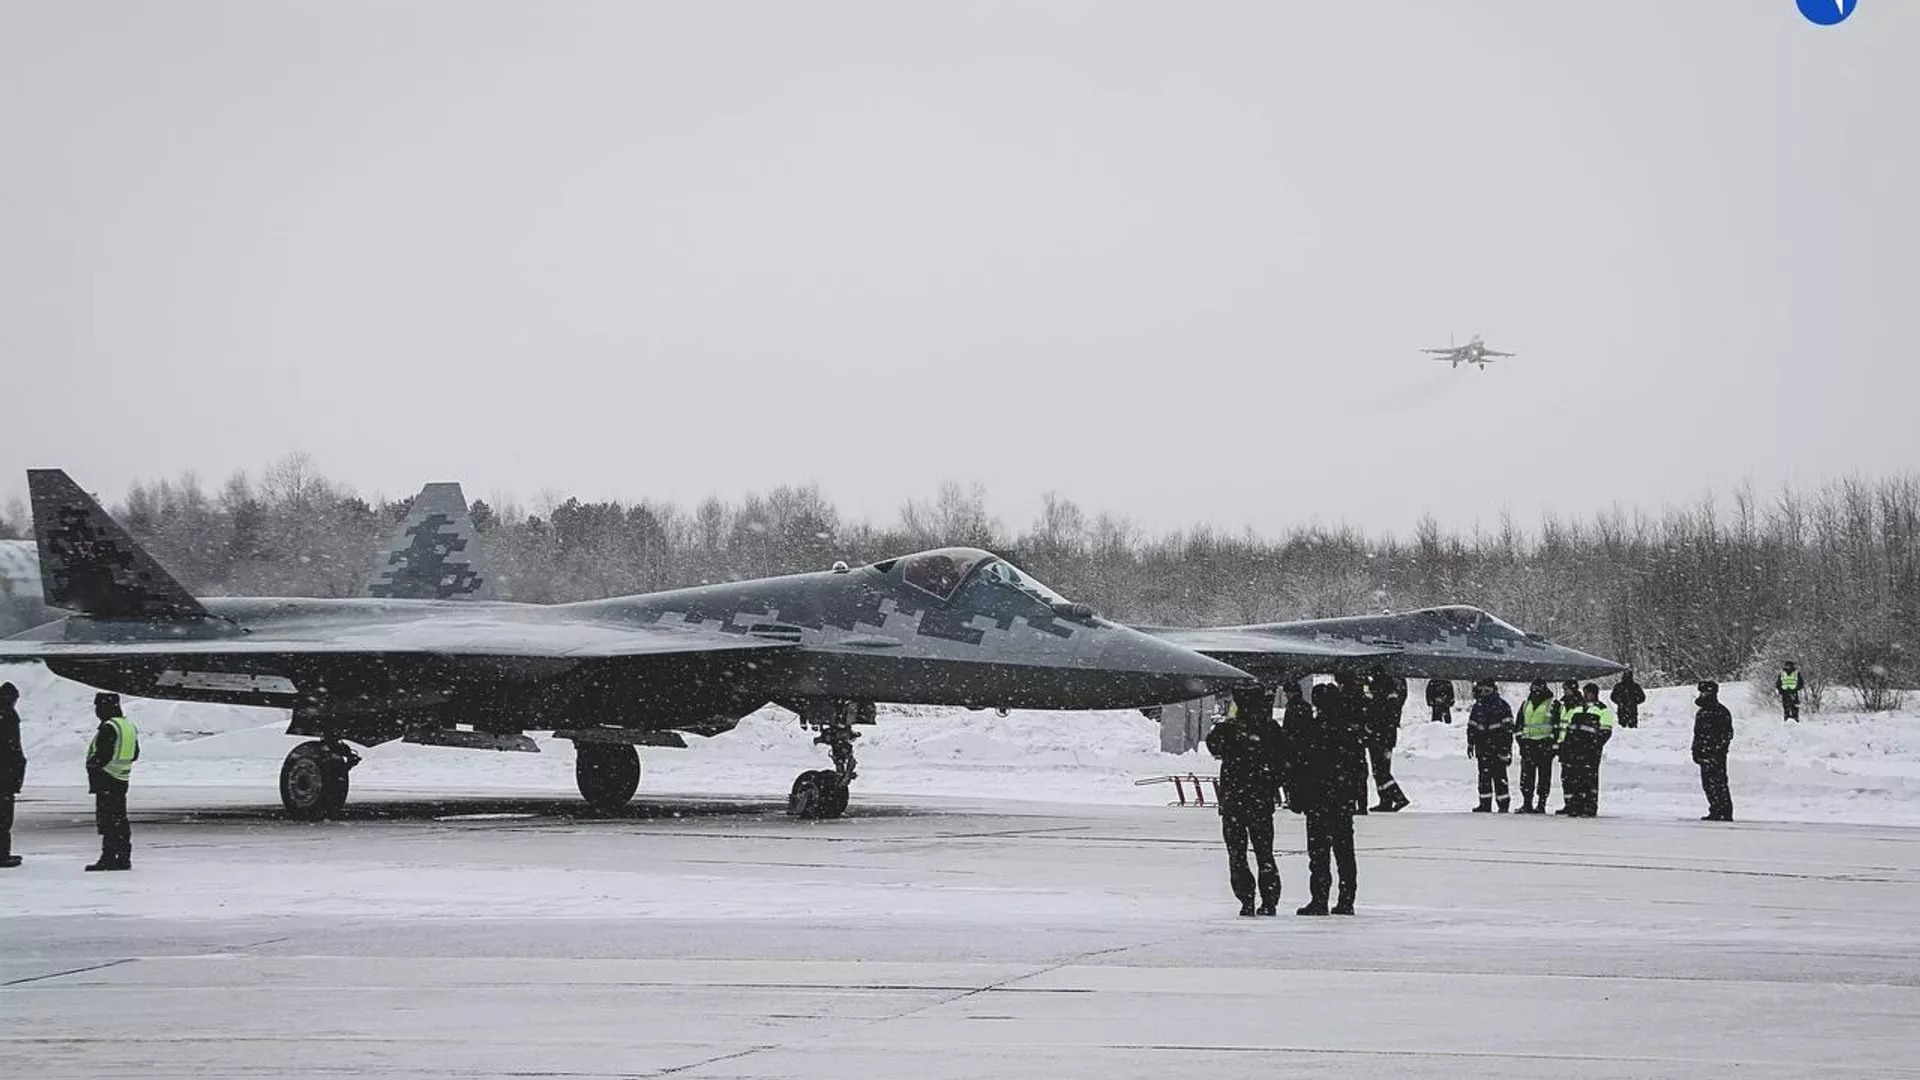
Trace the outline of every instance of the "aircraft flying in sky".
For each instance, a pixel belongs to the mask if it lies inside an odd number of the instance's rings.
[[[1450,345],[1444,348],[1427,348],[1420,351],[1434,355],[1439,361],[1449,361],[1455,370],[1463,363],[1478,365],[1482,371],[1494,358],[1515,356],[1515,353],[1498,351],[1487,348],[1479,335],[1475,335],[1466,345]]]
[[[284,806],[297,818],[329,817],[345,804],[354,749],[396,740],[430,745],[539,752],[528,731],[546,731],[574,744],[579,792],[594,808],[611,811],[629,802],[640,781],[639,746],[685,746],[684,733],[716,735],[770,702],[789,708],[829,751],[834,768],[804,771],[791,786],[788,809],[800,817],[838,817],[855,775],[854,726],[874,722],[876,702],[1003,708],[1128,710],[1327,672],[1381,668],[1402,676],[1560,678],[1612,674],[1618,665],[1526,635],[1471,607],[1267,626],[1141,631],[1103,619],[985,550],[946,547],[856,567],[549,606],[498,601],[458,484],[430,484],[420,493],[360,598],[194,597],[61,470],[30,470],[29,476],[42,588],[47,605],[74,613],[0,641],[0,661],[42,661],[56,674],[105,690],[151,698],[276,707],[291,711],[288,734],[308,738],[286,757],[279,783]]]

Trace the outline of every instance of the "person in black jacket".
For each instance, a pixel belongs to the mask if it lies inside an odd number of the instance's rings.
[[[1362,719],[1352,708],[1349,697],[1337,686],[1323,684],[1314,688],[1311,709],[1289,714],[1286,747],[1287,806],[1305,817],[1306,843],[1310,869],[1310,902],[1296,911],[1301,916],[1353,915],[1357,884],[1353,826],[1355,784],[1365,782],[1365,768],[1360,752]],[[1328,906],[1335,864],[1339,871],[1338,902]]]
[[[1425,693],[1426,701],[1432,712],[1432,721],[1451,723],[1451,709],[1455,702],[1455,692],[1451,680],[1431,679],[1427,683]]]
[[[1283,734],[1273,719],[1273,700],[1261,689],[1234,691],[1227,717],[1212,726],[1205,738],[1206,747],[1219,761],[1218,806],[1228,858],[1231,889],[1241,903],[1241,916],[1254,916],[1256,876],[1247,863],[1247,848],[1251,845],[1258,870],[1259,915],[1275,915],[1282,885],[1274,852],[1274,817],[1282,762]]]
[[[1719,701],[1717,684],[1712,681],[1699,682],[1692,745],[1692,757],[1700,769],[1702,786],[1709,805],[1709,813],[1701,820],[1712,821],[1733,821],[1733,810],[1727,768],[1727,759],[1733,735],[1733,722],[1730,711]]]
[[[1635,679],[1632,670],[1628,669],[1622,675],[1619,680],[1609,693],[1609,697],[1615,707],[1618,723],[1624,728],[1638,728],[1638,709],[1646,700],[1645,690]]]
[[[1357,769],[1349,770],[1355,781],[1354,810],[1357,815],[1367,815],[1370,800],[1368,783],[1369,759],[1365,718],[1369,712],[1370,699],[1367,687],[1357,674],[1339,673],[1334,676],[1334,691],[1346,716],[1354,725],[1359,738],[1355,746]],[[1312,704],[1317,714],[1321,709],[1321,700],[1316,686]]]
[[[1468,757],[1477,760],[1479,800],[1473,812],[1492,812],[1496,798],[1499,813],[1508,813],[1510,809],[1509,768],[1512,757],[1515,732],[1514,714],[1509,704],[1499,695],[1497,685],[1491,680],[1480,680],[1473,687],[1474,701],[1466,728]]]
[[[22,859],[12,851],[12,828],[14,821],[15,800],[23,784],[26,764],[20,729],[21,722],[16,706],[19,696],[18,689],[10,682],[0,683],[0,868],[13,868],[21,865]]]
[[[1392,773],[1392,755],[1396,745],[1407,689],[1406,681],[1377,668],[1369,677],[1365,685],[1367,694],[1365,724],[1366,750],[1379,800],[1372,811],[1390,813],[1404,809],[1410,802]]]

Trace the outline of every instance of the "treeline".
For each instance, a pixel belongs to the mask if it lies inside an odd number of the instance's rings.
[[[1874,706],[1890,705],[1894,686],[1912,685],[1912,659],[1920,645],[1920,474],[1878,480],[1842,479],[1810,492],[1784,491],[1764,498],[1750,490],[1659,512],[1608,510],[1582,521],[1549,517],[1526,529],[1504,519],[1493,531],[1449,532],[1425,518],[1409,537],[1370,536],[1353,529],[1303,525],[1277,538],[1205,528],[1151,536],[1121,516],[1089,513],[1065,497],[1049,495],[1037,520],[1012,530],[990,512],[983,488],[949,483],[904,507],[886,526],[845,520],[817,486],[781,487],[728,502],[713,497],[695,506],[550,499],[533,506],[471,506],[502,598],[555,602],[826,568],[839,558],[855,564],[932,546],[960,543],[999,551],[1064,593],[1122,621],[1168,625],[1259,622],[1461,602],[1482,606],[1529,630],[1631,663],[1655,682],[1770,675],[1780,658],[1798,659],[1814,682],[1860,688]],[[202,593],[347,596],[361,593],[372,558],[406,511],[406,500],[369,503],[295,454],[252,476],[242,473],[210,491],[191,476],[136,485],[113,513],[191,588]],[[0,525],[11,536],[31,535],[17,508]]]

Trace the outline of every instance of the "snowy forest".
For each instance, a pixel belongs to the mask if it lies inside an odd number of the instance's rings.
[[[1768,683],[1780,659],[1795,658],[1808,672],[1816,705],[1822,688],[1845,687],[1869,710],[1896,705],[1920,643],[1920,474],[1838,479],[1814,491],[1736,492],[1658,511],[1607,509],[1585,519],[1501,520],[1493,531],[1450,532],[1424,517],[1409,536],[1376,536],[1348,528],[1305,525],[1277,537],[1196,528],[1152,536],[1120,515],[1090,512],[1063,495],[1048,495],[1036,521],[1012,528],[992,515],[984,488],[945,482],[884,525],[846,520],[817,486],[784,486],[731,501],[710,498],[691,508],[664,502],[593,502],[548,495],[532,506],[471,504],[501,598],[535,602],[569,601],[854,564],[944,544],[976,545],[1005,555],[1065,594],[1123,622],[1170,625],[1262,622],[1458,603],[1479,605],[1526,629],[1630,663],[1650,682],[1757,677]],[[408,500],[368,502],[297,454],[209,491],[192,476],[137,484],[112,512],[190,588],[204,594],[347,596],[362,592],[371,562],[407,509]],[[0,516],[0,537],[30,538],[30,522],[18,502]]]

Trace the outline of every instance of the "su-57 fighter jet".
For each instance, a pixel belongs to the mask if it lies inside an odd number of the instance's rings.
[[[1554,678],[1608,675],[1619,665],[1530,637],[1472,608],[1250,627],[1138,631],[1100,618],[985,550],[942,548],[859,567],[570,604],[532,605],[497,601],[458,484],[428,484],[375,566],[367,599],[194,598],[60,470],[29,472],[43,590],[48,605],[77,613],[0,642],[0,660],[40,660],[62,677],[136,696],[278,707],[291,710],[290,734],[309,738],[291,751],[281,771],[281,798],[291,815],[318,819],[341,809],[358,746],[390,741],[537,752],[528,731],[548,731],[575,744],[578,790],[596,809],[615,810],[632,798],[641,776],[637,746],[685,746],[682,733],[717,734],[770,701],[794,711],[829,751],[834,768],[806,771],[792,785],[788,808],[799,817],[835,817],[845,811],[855,770],[854,725],[873,722],[876,702],[1055,709],[1132,708],[1183,701],[1239,686],[1378,667],[1406,676]]]
[[[496,601],[458,485],[428,485],[374,570],[367,598],[195,598],[60,470],[31,470],[29,479],[44,600],[73,614],[0,641],[0,661],[40,660],[57,674],[95,687],[143,697],[278,707],[291,710],[290,734],[310,737],[291,751],[280,774],[283,803],[299,818],[325,817],[343,806],[357,755],[351,748],[390,741],[538,752],[527,731],[548,731],[575,744],[579,793],[596,808],[615,809],[630,800],[641,777],[637,745],[685,745],[681,733],[717,734],[771,701],[787,707],[819,732],[835,768],[804,772],[791,787],[790,810],[804,817],[834,817],[844,811],[855,770],[853,725],[873,722],[876,702],[1056,709],[1132,708],[1191,699],[1249,681],[1237,668],[1095,616],[988,552],[963,548],[933,550],[860,567],[569,604],[541,605]]]
[[[1479,335],[1475,335],[1468,344],[1447,347],[1422,349],[1424,353],[1435,354],[1436,359],[1445,362],[1450,361],[1452,368],[1456,369],[1463,363],[1479,366],[1480,370],[1484,371],[1487,364],[1500,357],[1513,357],[1515,353],[1498,351],[1487,348]]]

